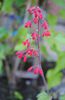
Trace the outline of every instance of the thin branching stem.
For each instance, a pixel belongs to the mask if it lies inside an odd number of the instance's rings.
[[[42,70],[41,62],[41,58],[40,49],[40,40],[39,35],[37,39],[38,51],[38,55],[39,53],[38,57],[39,65]],[[49,92],[47,84],[43,73],[42,78],[43,82],[45,86],[47,92],[49,95]],[[39,20],[38,22],[38,35],[39,33]]]

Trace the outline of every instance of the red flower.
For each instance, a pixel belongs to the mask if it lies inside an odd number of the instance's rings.
[[[28,47],[30,46],[30,43],[28,39],[27,40],[23,42],[23,46],[24,45]]]
[[[41,68],[37,67],[34,69],[34,74],[38,74],[42,76],[43,74],[43,70]]]
[[[41,9],[38,7],[32,7],[28,9],[29,13],[34,15],[33,21],[36,25],[38,22],[38,20],[43,18],[43,14],[42,16]]]
[[[34,5],[32,8],[31,6],[28,10],[29,13],[32,14],[33,14],[33,12],[35,9]]]
[[[47,37],[51,35],[52,34],[48,31],[45,32],[44,33],[43,31],[42,36],[46,36]]]
[[[36,40],[38,36],[38,33],[34,32],[31,34],[33,40]]]
[[[25,27],[27,28],[31,27],[32,24],[31,21],[29,21],[25,23]]]
[[[44,21],[42,25],[42,26],[44,29],[48,29],[48,25],[46,21]]]
[[[35,55],[33,56],[38,56],[38,51],[33,49],[29,49],[28,48],[27,53],[29,56]]]
[[[20,51],[18,51],[17,50],[16,55],[19,55],[20,53]]]
[[[33,54],[33,49],[29,49],[27,52],[29,56],[32,56]]]
[[[35,49],[33,52],[34,56],[38,56],[38,53]]]
[[[39,74],[39,68],[38,67],[34,69],[34,74]]]
[[[33,67],[31,65],[30,69],[29,67],[27,71],[29,72],[33,71]]]
[[[38,7],[37,6],[37,10],[40,14],[41,13],[41,9]]]
[[[39,75],[43,76],[43,70],[41,69],[39,69]]]
[[[31,65],[30,69],[29,67],[27,71],[29,72],[33,72],[34,74],[38,74],[42,76],[43,76],[43,71],[40,67],[39,69],[39,66],[34,69],[33,68]],[[34,67],[35,67],[35,66],[34,65]]]
[[[16,55],[19,56],[17,57],[21,59],[23,57],[23,53],[21,51],[17,51],[19,52],[16,52]]]
[[[34,14],[35,11],[39,13],[41,13],[41,9],[40,8],[36,6],[37,7],[32,6],[34,7],[30,7],[28,10],[28,11],[30,14]]]
[[[35,17],[33,20],[33,21],[36,25],[38,22],[38,17]]]
[[[23,61],[24,62],[28,61],[27,60],[27,57],[25,55]]]
[[[16,56],[17,54],[18,58],[21,58],[19,59],[23,58],[23,62],[26,62],[27,61],[27,57],[23,54],[25,53],[20,52],[22,51],[19,52],[20,51],[16,52]]]
[[[34,17],[37,18],[38,16],[38,14],[36,10],[34,12]]]
[[[43,18],[43,17],[41,12],[39,15],[40,20],[41,19]]]

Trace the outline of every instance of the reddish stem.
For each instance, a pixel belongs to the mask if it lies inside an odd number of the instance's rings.
[[[43,70],[41,64],[41,60],[40,47],[40,38],[38,37],[37,39],[38,51],[39,56],[38,57],[39,65],[42,70]],[[49,92],[47,84],[45,79],[44,74],[42,76],[43,82],[45,86],[47,92],[49,95]],[[39,20],[38,22],[38,35],[39,33]]]

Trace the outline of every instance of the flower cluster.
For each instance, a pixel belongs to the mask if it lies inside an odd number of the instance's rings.
[[[26,62],[27,60],[27,56],[38,56],[38,51],[32,48],[28,48],[28,49],[24,51],[20,51],[16,52],[16,54],[18,57],[18,58],[22,59],[23,57],[23,61]]]
[[[30,41],[28,39],[25,41],[23,41],[23,45],[29,47],[30,45]]]
[[[17,54],[18,58],[22,59],[20,58],[23,58],[23,61],[26,62],[27,60],[27,56],[26,58],[25,52],[18,51],[17,53],[16,51],[16,56]]]
[[[33,21],[36,25],[38,23],[39,19],[42,19],[43,17],[41,10],[39,7],[30,7],[32,8],[28,9],[29,13],[33,15]]]
[[[25,24],[25,28],[28,28],[33,29],[33,32],[31,34],[31,39],[34,41],[38,41],[39,43],[39,38],[41,37],[45,37],[43,36],[47,37],[51,35],[50,34],[48,27],[48,24],[46,20],[44,18],[42,12],[40,8],[36,6],[37,7],[30,7],[28,10],[29,14],[33,15],[32,16],[32,20],[27,21]],[[19,57],[18,58],[22,59],[20,58],[22,58],[25,63],[27,61],[27,57],[30,56],[39,57],[39,50],[35,50],[31,45],[30,39],[26,39],[25,42],[24,40],[22,44],[27,47],[27,49],[23,51],[19,51],[15,54]],[[34,67],[36,66],[32,67],[31,66],[28,70],[29,72],[33,72],[34,74],[38,74],[42,76],[43,74],[43,73],[42,69],[38,66]],[[33,28],[34,26],[33,27],[34,24],[38,26],[40,23],[40,29],[37,30],[39,31],[36,31],[37,29],[34,30]],[[42,27],[43,32],[39,34],[39,32]]]
[[[32,67],[28,68],[28,72],[33,72],[34,74],[38,74],[42,76],[43,76],[43,71],[40,67],[39,69],[39,66],[30,66]],[[34,67],[35,67],[35,68],[34,69]]]
[[[38,24],[38,21],[42,20],[41,28],[43,29],[43,32],[40,37],[43,36],[43,37],[46,36],[46,37],[50,36],[50,33],[48,29],[48,24],[46,20],[44,20],[41,9],[38,7],[32,7],[28,9],[28,12],[33,15],[33,20],[31,21],[26,22],[25,25],[26,28],[31,28],[33,26],[32,23],[33,22],[35,23],[33,24]],[[37,32],[33,32],[32,35],[31,35],[33,40],[35,40],[38,35],[38,33]]]

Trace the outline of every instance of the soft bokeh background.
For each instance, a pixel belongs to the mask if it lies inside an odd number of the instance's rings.
[[[32,58],[28,58],[27,62],[25,63],[22,62],[22,58],[21,60],[16,57],[15,53],[19,50],[23,50],[26,48],[22,45],[22,41],[28,37],[29,37],[30,34],[26,34],[28,30],[24,28],[24,24],[29,18],[29,13],[28,15],[27,10],[30,6],[37,5],[42,9],[42,11],[43,15],[48,22],[49,26],[49,29],[51,33],[51,36],[48,38],[44,38],[43,42],[41,44],[41,56],[42,60],[41,62],[44,73],[48,86],[50,93],[54,99],[51,100],[65,100],[65,0],[0,0],[0,100],[37,100],[36,97],[36,96],[40,91],[41,89],[45,90],[45,87],[40,76],[36,75],[32,74],[34,73],[29,73],[26,71],[34,62],[35,64],[36,58],[35,60]],[[41,100],[43,99],[38,99]]]

